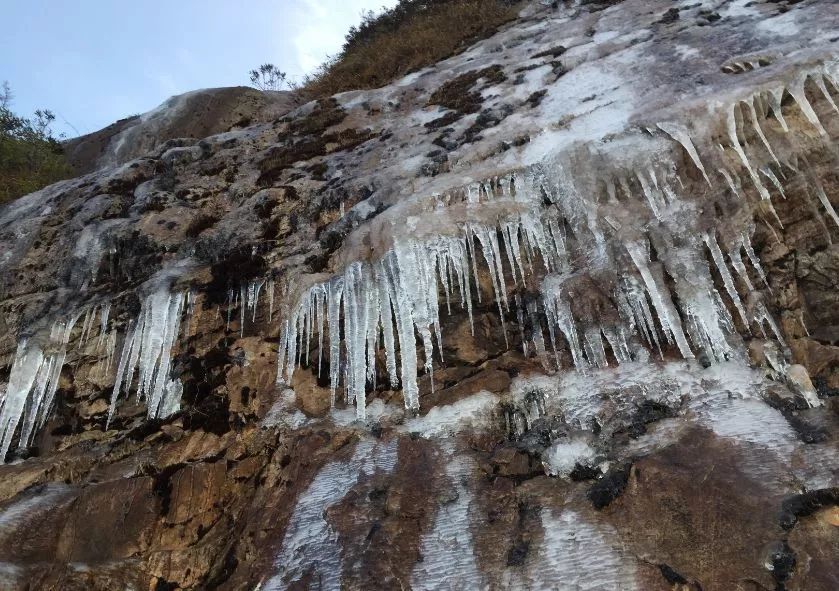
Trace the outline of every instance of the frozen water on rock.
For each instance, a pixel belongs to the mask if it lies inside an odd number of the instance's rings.
[[[569,440],[560,440],[552,444],[543,454],[542,459],[546,472],[552,476],[567,477],[574,469],[576,464],[584,465],[591,465],[596,457],[596,452],[584,438],[574,438]]]
[[[305,425],[310,422],[303,412],[296,408],[295,403],[296,395],[292,389],[285,389],[273,404],[260,423],[260,427],[267,428],[285,427],[291,429],[297,429]]]
[[[640,590],[637,580],[635,558],[614,542],[620,538],[614,529],[606,525],[587,520],[584,515],[571,509],[558,510],[545,507],[540,511],[544,538],[524,565],[525,571],[520,579],[512,581],[508,588],[519,590],[558,589],[573,591],[597,591],[611,589],[626,591]]]
[[[328,508],[337,503],[362,479],[379,472],[390,473],[397,462],[397,448],[395,438],[385,442],[363,440],[358,443],[351,458],[347,460],[333,460],[324,465],[306,489],[299,496],[284,536],[279,554],[274,562],[277,574],[263,584],[262,591],[277,591],[292,588],[309,573],[319,584],[318,588],[324,591],[340,591],[342,587],[342,573],[343,569],[342,550],[337,534],[327,520]]]
[[[690,359],[694,357],[685,337],[680,320],[668,292],[660,287],[649,267],[649,254],[645,244],[633,243],[627,243],[626,247],[642,278],[651,299],[659,316],[665,335],[672,336],[675,340],[680,352],[684,358]]]
[[[110,402],[108,422],[112,419],[120,392],[128,393],[134,381],[134,374],[139,373],[136,386],[137,398],[146,400],[148,418],[166,417],[179,409],[182,387],[178,379],[171,379],[169,375],[172,348],[179,334],[182,310],[185,298],[185,292],[171,293],[167,288],[161,288],[147,296],[143,302],[138,318],[127,329]]]
[[[735,285],[733,278],[724,258],[721,250],[715,238],[712,234],[706,234],[703,238],[711,253],[716,268],[722,278],[726,290],[747,330],[750,323],[747,317],[746,312]]]
[[[433,407],[426,415],[408,420],[400,429],[408,433],[416,433],[425,438],[445,438],[467,430],[478,431],[491,424],[499,399],[497,395],[484,391],[460,400],[451,404]]]
[[[442,504],[434,518],[431,530],[422,536],[420,551],[423,560],[415,565],[411,578],[411,588],[419,590],[439,590],[480,589],[485,585],[475,557],[474,542],[470,530],[472,497],[471,474],[477,467],[472,457],[456,452],[451,442],[443,442],[443,451],[449,458],[446,464],[450,501]]]
[[[439,313],[464,309],[471,321],[475,302],[495,302],[506,338],[526,331],[507,331],[510,307],[531,332],[524,351],[534,350],[547,371],[559,370],[566,349],[576,370],[598,373],[638,365],[656,351],[663,360],[673,343],[685,360],[699,355],[721,364],[742,353],[742,344],[709,275],[712,265],[719,274],[727,297],[746,329],[761,330],[783,345],[781,330],[760,298],[749,272],[765,286],[768,280],[751,243],[752,227],[707,219],[700,213],[705,204],[687,188],[721,195],[753,217],[755,204],[771,212],[792,171],[804,178],[818,217],[839,218],[803,155],[819,142],[834,150],[826,116],[836,117],[837,61],[824,37],[822,8],[807,6],[777,17],[739,0],[722,8],[728,16],[715,26],[677,35],[674,66],[657,52],[650,12],[642,3],[621,3],[598,14],[593,37],[588,17],[579,18],[577,4],[505,29],[452,58],[382,89],[341,95],[342,105],[355,118],[360,110],[386,113],[369,121],[374,131],[385,121],[403,148],[382,154],[374,172],[336,153],[328,164],[350,180],[361,171],[373,186],[395,187],[355,206],[350,213],[371,214],[384,204],[383,211],[354,229],[329,264],[338,272],[332,279],[297,277],[281,304],[278,380],[290,385],[296,364],[313,364],[316,337],[318,372],[328,369],[333,398],[340,386],[360,419],[367,415],[367,392],[375,380],[377,349],[381,346],[390,387],[401,387],[407,409],[419,409],[419,373],[431,374],[445,338]],[[421,125],[442,112],[426,106],[392,108],[391,101],[409,85],[422,95],[455,75],[498,63],[508,75],[523,63],[531,64],[520,85],[511,80],[479,89],[487,110],[497,110],[507,101],[545,89],[540,105],[515,110],[483,137],[450,152],[451,170],[429,179],[415,176],[433,144]],[[163,416],[178,407],[179,384],[169,377],[169,357],[178,333],[184,295],[156,292],[145,299],[140,316],[127,327],[117,366],[110,414],[120,393],[134,387],[149,403],[149,416]],[[7,451],[19,424],[27,439],[48,413],[75,318],[48,337],[21,339],[0,409],[0,451]],[[31,238],[69,182],[24,198],[0,211],[0,228],[22,243]],[[617,314],[582,318],[563,281],[583,275],[606,275]],[[95,337],[97,313],[101,323],[96,347],[106,349],[106,371],[116,346],[114,329],[105,339],[110,309],[87,307],[77,349]],[[228,299],[228,329],[232,309],[238,304],[241,336],[247,321],[256,320],[262,280],[232,290]],[[532,56],[558,42],[566,46],[561,77]],[[778,61],[765,67],[752,55],[723,57],[722,53],[778,44]],[[72,244],[88,258],[96,258],[101,235],[80,229]],[[669,83],[684,73],[709,71],[706,84],[689,94]],[[154,120],[184,107],[180,99],[146,116]],[[781,104],[786,92],[793,97],[796,116],[785,120]],[[0,272],[20,254],[16,245],[0,255]],[[268,319],[273,319],[275,285],[268,279]],[[497,142],[522,136],[525,142],[499,152]],[[105,183],[129,171],[127,164],[98,178]],[[511,307],[526,291],[538,288],[539,297]],[[737,77],[719,73],[721,63],[737,64]],[[808,146],[797,145],[802,119],[807,127]],[[744,25],[753,30],[742,39],[729,33]],[[731,43],[710,45],[714,29]],[[797,34],[807,28],[820,30],[811,40]],[[137,189],[140,198],[153,186],[149,180]],[[624,19],[633,32],[620,35]],[[394,116],[406,120],[406,125],[392,125]],[[780,228],[776,214],[765,222]]]
[[[28,446],[35,431],[45,423],[51,410],[53,400],[67,352],[67,345],[78,316],[74,316],[68,319],[56,321],[52,326],[48,340],[43,344],[34,339],[23,339],[19,344],[13,362],[5,394],[0,400],[0,460],[4,458],[11,446],[16,429],[23,418],[18,446]]]
[[[294,367],[300,361],[298,351],[308,351],[314,325],[317,319],[319,339],[323,338],[321,318],[327,319],[330,360],[330,381],[333,393],[338,386],[342,366],[346,366],[345,381],[348,401],[356,403],[359,418],[364,418],[366,383],[372,378],[376,347],[383,338],[388,374],[392,385],[402,384],[406,408],[418,409],[416,331],[422,344],[425,372],[432,374],[434,351],[443,351],[438,292],[442,291],[447,308],[454,304],[466,309],[471,320],[473,291],[480,291],[469,275],[477,279],[476,252],[480,252],[492,278],[493,289],[499,313],[507,310],[506,278],[496,227],[468,223],[459,236],[433,236],[426,240],[401,240],[379,261],[371,264],[358,262],[349,265],[343,274],[326,283],[313,286],[304,293],[285,322],[282,331],[277,378],[291,384]],[[559,258],[558,240],[538,219],[524,216],[514,223],[510,221],[501,232],[509,249],[511,269],[524,273],[522,249],[538,253],[547,267],[555,266]],[[338,326],[343,316],[343,349]],[[397,341],[399,348],[399,375],[397,375]]]
[[[0,511],[0,541],[4,542],[8,532],[13,532],[31,518],[52,508],[69,496],[72,490],[68,485],[56,483],[50,483],[43,487],[34,487],[34,491],[27,491],[6,504]]]

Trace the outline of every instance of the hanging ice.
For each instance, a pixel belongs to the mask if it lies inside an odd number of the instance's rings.
[[[66,356],[66,348],[72,331],[78,318],[77,315],[65,320],[59,320],[53,324],[48,341],[43,348],[35,339],[24,339],[19,343],[12,366],[5,394],[0,401],[0,462],[4,458],[11,446],[15,432],[22,418],[23,420],[17,446],[25,446],[29,445],[36,429],[43,426],[49,416],[62,369]]]
[[[645,243],[637,243],[629,242],[625,245],[643,280],[647,290],[659,316],[665,335],[671,335],[675,340],[680,352],[684,358],[691,360],[694,356],[685,337],[679,317],[668,293],[659,287],[649,267],[649,256],[647,247]]]
[[[107,423],[112,419],[120,392],[128,393],[134,380],[135,371],[139,374],[136,386],[138,399],[145,399],[149,418],[165,417],[179,409],[181,393],[180,383],[169,378],[171,351],[179,332],[182,309],[185,297],[183,291],[172,295],[168,289],[160,289],[145,298],[137,319],[127,330],[112,393]]]
[[[501,231],[512,280],[526,281],[523,252],[539,255],[546,269],[558,268],[564,257],[564,237],[556,224],[547,226],[535,216],[528,214],[496,226],[465,224],[460,236],[437,236],[424,240],[399,239],[380,261],[372,263],[353,263],[339,276],[323,284],[317,284],[304,292],[282,325],[277,379],[290,384],[295,366],[302,359],[306,363],[310,338],[318,331],[320,358],[324,317],[328,330],[330,369],[330,384],[334,395],[343,374],[347,400],[356,404],[359,418],[363,418],[367,384],[375,380],[375,353],[380,341],[384,343],[386,366],[391,386],[401,385],[406,408],[419,408],[417,334],[422,345],[425,371],[432,377],[435,348],[442,356],[442,334],[439,316],[441,290],[448,310],[459,301],[472,323],[472,274],[478,294],[478,268],[473,241],[477,241],[490,276],[495,299],[500,314],[508,308],[505,273],[498,235]],[[344,348],[339,327],[342,317]]]
[[[736,289],[733,278],[726,263],[721,250],[714,235],[706,233],[703,237],[705,243],[710,251],[716,267],[722,279],[727,292],[739,314],[744,324],[748,328],[749,324],[743,304]]]

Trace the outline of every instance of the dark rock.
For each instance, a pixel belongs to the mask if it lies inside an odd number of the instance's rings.
[[[587,497],[595,508],[599,510],[606,508],[608,506],[622,494],[626,487],[628,482],[632,466],[631,464],[624,464],[611,469],[590,487],[587,493]]]

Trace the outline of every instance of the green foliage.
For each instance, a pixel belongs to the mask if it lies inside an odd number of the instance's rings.
[[[0,89],[0,204],[13,200],[71,175],[71,170],[64,157],[61,145],[52,134],[50,126],[56,117],[50,110],[37,110],[33,119],[21,117],[11,111],[12,94],[7,81]]]

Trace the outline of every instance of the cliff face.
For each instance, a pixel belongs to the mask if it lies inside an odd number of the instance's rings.
[[[261,91],[247,87],[201,89],[172,97],[153,111],[123,119],[99,131],[66,141],[63,146],[68,163],[80,174],[116,166],[142,156],[171,140],[176,145],[185,139],[197,139],[278,119],[298,105],[299,101],[293,93],[282,91]]]
[[[839,587],[839,416],[839,168],[839,20],[832,2],[626,1],[526,6],[519,19],[464,52],[378,90],[351,92],[301,106],[279,118],[203,138],[121,144],[134,158],[43,190],[0,209],[0,355],[0,586],[12,589],[325,589],[414,588],[812,590]],[[198,115],[169,104],[147,120]]]

